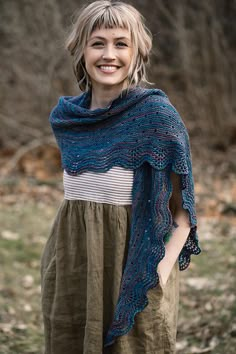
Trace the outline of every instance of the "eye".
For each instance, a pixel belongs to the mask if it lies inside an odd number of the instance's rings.
[[[96,42],[92,44],[92,47],[96,46],[100,46],[104,44],[101,42]]]
[[[127,47],[127,44],[123,42],[117,42],[116,45],[120,47]]]

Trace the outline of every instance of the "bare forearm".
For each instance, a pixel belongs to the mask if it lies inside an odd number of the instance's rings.
[[[166,252],[165,256],[159,264],[158,267],[158,272],[160,275],[163,285],[166,283],[172,269],[185,243],[189,234],[190,228],[190,227],[186,225],[182,226],[181,225],[176,228],[173,231],[171,238],[165,246],[166,248]]]

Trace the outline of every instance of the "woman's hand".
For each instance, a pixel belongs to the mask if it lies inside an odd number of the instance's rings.
[[[165,256],[161,261],[158,266],[157,270],[159,274],[161,285],[165,286],[172,269],[188,237],[190,229],[189,215],[187,211],[182,207],[183,202],[180,181],[180,176],[173,173],[171,175],[171,179],[173,190],[172,195],[170,201],[170,208],[172,215],[173,219],[177,225],[173,230],[170,240],[166,243],[165,247],[166,251]]]
[[[166,244],[165,246],[166,250],[165,256],[161,261],[158,266],[158,272],[161,279],[160,280],[163,286],[165,286],[167,282],[168,278],[175,263],[186,241],[190,230],[190,227],[179,224],[179,226],[174,230],[170,239]]]

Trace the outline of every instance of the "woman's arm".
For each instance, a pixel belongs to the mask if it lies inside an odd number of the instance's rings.
[[[170,201],[170,208],[172,215],[173,219],[178,226],[174,230],[169,241],[165,245],[166,249],[166,253],[164,258],[161,261],[158,266],[158,272],[160,276],[162,284],[165,285],[172,269],[185,243],[189,234],[190,229],[189,216],[188,212],[182,207],[182,196],[180,182],[180,176],[172,172],[171,179],[173,190],[172,195]]]

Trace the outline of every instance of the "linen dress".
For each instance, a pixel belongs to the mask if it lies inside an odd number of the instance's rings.
[[[45,354],[170,354],[175,353],[175,349],[179,294],[179,274],[178,261],[174,266],[165,286],[159,284],[147,293],[149,303],[144,310],[136,315],[134,326],[127,334],[117,338],[114,344],[104,348],[104,336],[107,331],[112,320],[119,293],[120,284],[128,252],[132,211],[131,198],[125,180],[125,176],[129,171],[122,168],[114,167],[110,171],[103,173],[103,184],[99,183],[91,189],[94,196],[89,191],[91,185],[84,185],[85,191],[81,189],[80,180],[75,181],[70,187],[70,180],[64,181],[65,191],[65,196],[55,218],[50,234],[43,251],[41,261],[42,310],[44,323],[45,345]],[[116,174],[123,173],[124,178],[116,179],[112,189],[105,175],[112,172]],[[118,189],[123,201],[118,200],[115,187]],[[98,175],[102,174],[93,173],[95,179]]]

